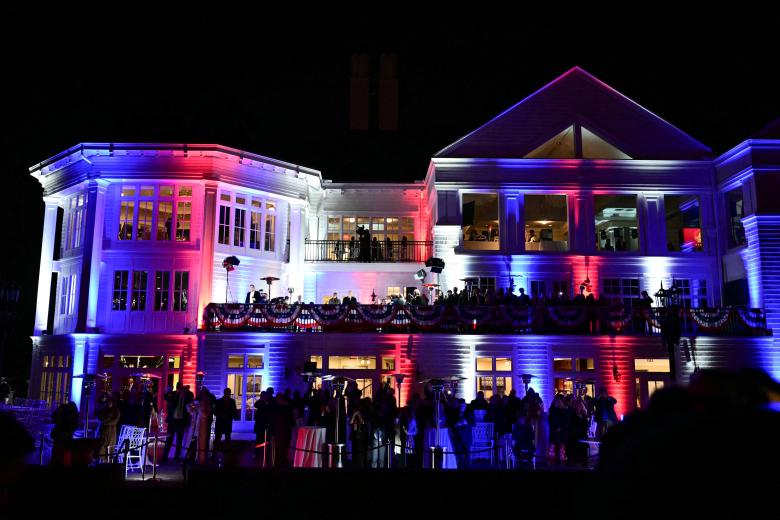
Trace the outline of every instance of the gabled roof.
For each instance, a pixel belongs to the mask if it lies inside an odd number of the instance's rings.
[[[706,146],[610,87],[579,67],[574,67],[550,83],[500,114],[479,128],[438,152],[436,158],[521,158],[575,123],[585,126],[604,140],[634,159],[681,160],[694,160],[712,157],[712,151]]]

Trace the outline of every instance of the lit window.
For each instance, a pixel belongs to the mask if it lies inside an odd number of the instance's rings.
[[[157,229],[157,240],[171,240],[172,234],[171,236],[173,221],[173,206],[171,202],[163,202],[161,201],[158,206]]]
[[[263,356],[255,354],[253,355],[251,354],[247,356],[247,368],[261,369],[264,367]]]
[[[376,357],[372,356],[329,356],[329,369],[348,369],[353,370],[368,369],[372,370],[376,369]]]
[[[135,191],[136,191],[134,186],[123,186],[121,189],[121,197],[134,197],[135,195]]]
[[[382,370],[395,370],[395,358],[393,357],[383,356],[382,359]]]
[[[228,361],[227,368],[244,368],[244,355],[228,355]]]
[[[665,358],[658,359],[646,358],[638,358],[634,360],[635,367],[635,371],[640,372],[647,372],[670,373],[670,367],[669,360]]]
[[[265,233],[264,250],[266,251],[273,252],[275,249],[275,220],[276,216],[272,214],[265,214]]]
[[[525,195],[524,200],[525,228],[525,251],[568,251],[569,239],[567,199],[566,195]]]
[[[675,252],[698,252],[703,251],[703,243],[701,226],[699,197],[695,196],[665,195],[664,200],[666,219],[667,250]]]
[[[220,244],[229,245],[230,243],[230,206],[219,205],[219,224],[218,241]]]
[[[119,226],[118,239],[121,240],[131,240],[133,234],[135,201],[130,200],[120,202]]]
[[[161,186],[160,189],[160,196],[163,197],[172,197],[173,195],[173,187],[171,186]]]
[[[237,247],[244,247],[245,225],[246,210],[241,208],[234,208],[234,238],[233,245]]]
[[[477,357],[477,371],[493,371],[493,358],[489,357]]]
[[[599,251],[637,251],[639,247],[638,230],[636,195],[594,195],[595,215],[596,244]]]
[[[179,201],[177,205],[176,234],[176,240],[185,242],[190,240],[191,224],[191,215],[192,211],[191,202],[183,202]]]
[[[179,196],[182,197],[191,197],[192,195],[192,186],[180,186],[179,189]]]
[[[512,371],[512,362],[510,358],[496,358],[495,363],[495,371]]]
[[[553,367],[554,371],[559,372],[569,371],[573,371],[573,364],[571,358],[554,358]]]
[[[499,250],[499,225],[498,198],[497,194],[467,194],[462,195],[462,228],[464,245],[467,249],[488,250]]]
[[[151,236],[153,211],[153,201],[147,201],[143,200],[138,202],[138,225],[136,238],[139,240],[150,240]]]

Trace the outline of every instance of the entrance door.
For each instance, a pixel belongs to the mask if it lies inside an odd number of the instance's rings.
[[[664,373],[636,373],[636,384],[637,406],[638,408],[645,409],[649,404],[650,399],[653,393],[668,384],[669,380],[668,374]]]
[[[227,373],[227,388],[231,389],[232,396],[235,400],[239,413],[239,421],[254,422],[254,404],[259,398],[262,391],[262,374],[258,372],[244,371],[240,372]]]

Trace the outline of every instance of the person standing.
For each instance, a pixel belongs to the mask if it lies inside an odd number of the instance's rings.
[[[255,290],[255,286],[252,284],[249,285],[249,291],[246,295],[245,303],[248,304],[261,303],[261,296],[260,292]]]
[[[215,444],[220,441],[224,435],[226,443],[231,440],[233,420],[238,419],[238,412],[236,402],[231,396],[231,388],[224,388],[223,397],[217,400],[214,410],[214,414],[216,418],[215,431]]]
[[[113,400],[110,396],[105,399],[105,405],[97,412],[97,418],[100,422],[100,431],[99,438],[101,442],[101,460],[106,463],[110,461],[109,447],[113,446],[116,442],[117,434],[117,425],[120,419],[120,413],[118,408],[114,406]]]
[[[601,439],[604,433],[613,425],[617,422],[617,418],[614,406],[617,402],[615,398],[609,395],[606,388],[602,387],[597,398],[594,400],[594,410],[595,420],[597,424],[597,438]]]
[[[166,394],[167,419],[168,429],[168,436],[166,439],[164,452],[161,462],[165,462],[168,460],[169,452],[174,440],[174,435],[176,438],[175,461],[180,462],[181,452],[185,431],[191,419],[187,405],[192,401],[191,394],[185,390],[181,382],[177,382],[175,391],[171,391]]]
[[[198,463],[203,463],[207,462],[210,439],[210,430],[212,414],[212,406],[211,395],[207,388],[203,387],[199,395],[197,409],[197,416],[195,428],[197,439],[197,451],[198,449],[197,459]]]

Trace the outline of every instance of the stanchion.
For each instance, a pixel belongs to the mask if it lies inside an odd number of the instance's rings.
[[[153,475],[149,482],[160,482],[160,480],[157,476],[157,454],[158,436],[156,435],[154,436],[153,459]]]
[[[431,454],[431,468],[438,470],[444,468],[444,452],[445,448],[440,446],[430,446]]]
[[[328,468],[344,468],[344,460],[345,444],[339,444],[327,443],[327,452],[328,460],[327,458]]]
[[[45,439],[43,431],[41,431],[40,434],[40,465],[43,466],[44,454],[45,443]]]
[[[264,431],[263,453],[262,465],[262,469],[266,469],[267,455],[268,435],[268,431],[266,428]]]
[[[386,466],[389,470],[390,469],[392,465],[392,456],[391,447],[395,447],[394,441],[392,442],[388,439],[386,443]]]

